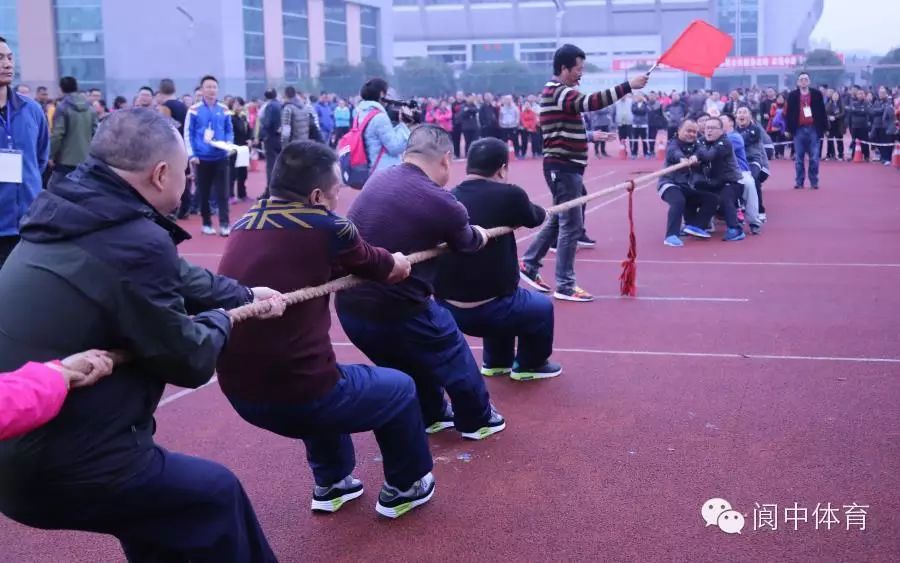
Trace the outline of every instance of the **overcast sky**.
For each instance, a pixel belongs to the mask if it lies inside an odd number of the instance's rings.
[[[897,0],[824,0],[824,8],[822,16],[812,34],[812,39],[830,39],[832,49],[838,52],[852,50],[868,50],[880,55],[886,54],[892,47],[900,47],[900,17]]]

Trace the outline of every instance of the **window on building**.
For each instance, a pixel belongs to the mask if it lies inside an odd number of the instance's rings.
[[[16,10],[17,0],[0,0],[0,35],[6,39],[9,47],[14,52],[14,81],[18,82],[20,74],[20,65],[18,59],[19,54],[18,45],[17,15]]]
[[[284,40],[284,73],[286,82],[293,83],[310,76],[309,49],[308,9],[307,0],[282,0]]]
[[[417,5],[419,4],[419,0],[394,0],[393,5],[401,6],[406,5]]]
[[[361,55],[362,59],[379,59],[379,52],[378,29],[379,24],[380,10],[374,7],[361,5],[360,10],[361,42]]]
[[[76,78],[81,89],[98,88],[105,91],[105,65],[103,41],[101,0],[54,0],[58,64],[59,76],[72,76]]]
[[[473,62],[501,62],[513,60],[515,56],[513,43],[503,43],[501,44],[473,44]]]
[[[756,35],[749,36],[747,35],[742,35],[740,41],[740,56],[754,56],[758,55],[758,40]]]
[[[244,47],[245,63],[246,97],[251,98],[262,97],[266,84],[264,34],[263,13],[262,0],[243,0]]]
[[[325,49],[326,61],[332,61],[340,59],[348,60],[347,42],[346,3],[342,0],[324,0],[325,38]]]

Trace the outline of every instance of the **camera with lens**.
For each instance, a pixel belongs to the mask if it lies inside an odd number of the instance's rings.
[[[392,122],[396,123],[400,121],[400,109],[405,108],[409,109],[411,116],[411,124],[420,124],[422,121],[422,114],[417,100],[396,100],[383,97],[382,102]]]

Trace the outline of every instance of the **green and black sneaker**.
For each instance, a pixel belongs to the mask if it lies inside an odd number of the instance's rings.
[[[346,477],[342,480],[328,487],[315,486],[311,507],[312,511],[327,512],[336,512],[347,502],[361,496],[364,491],[362,482],[351,475]]]
[[[426,427],[426,434],[435,434],[449,428],[454,428],[454,413],[449,403],[446,403],[444,407],[444,411],[440,419]]]
[[[522,368],[518,366],[514,366],[510,375],[511,379],[518,381],[523,381],[552,378],[559,376],[562,372],[562,367],[558,364],[553,363],[548,361],[541,367],[533,369]]]
[[[462,432],[461,434],[463,438],[474,440],[480,440],[506,429],[506,422],[503,416],[492,407],[491,410],[491,415],[487,423],[480,428],[472,432]]]
[[[385,483],[382,487],[376,507],[376,511],[383,516],[391,518],[398,518],[413,509],[430,501],[434,493],[435,487],[435,479],[430,472],[417,481],[407,491],[402,491]]]
[[[482,366],[481,370],[481,374],[486,377],[505,376],[509,376],[513,368],[509,367],[494,367]]]

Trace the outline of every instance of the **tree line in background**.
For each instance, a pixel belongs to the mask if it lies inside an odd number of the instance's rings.
[[[550,68],[538,68],[515,61],[496,63],[475,63],[457,75],[451,66],[441,61],[418,57],[407,59],[401,66],[395,67],[392,77],[379,61],[370,59],[354,66],[345,60],[326,63],[321,66],[317,83],[305,78],[298,86],[303,90],[311,91],[323,90],[345,96],[357,95],[361,84],[373,77],[386,77],[401,97],[449,95],[461,90],[468,92],[538,92],[549,77]],[[826,84],[835,87],[845,84],[848,77],[845,66],[838,55],[831,50],[817,49],[807,54],[805,66],[809,71],[813,85]],[[894,65],[898,67],[876,67],[870,76],[863,74],[870,83],[878,85],[900,85],[900,48],[892,50],[876,64]],[[588,63],[585,72],[597,72],[602,69]]]

